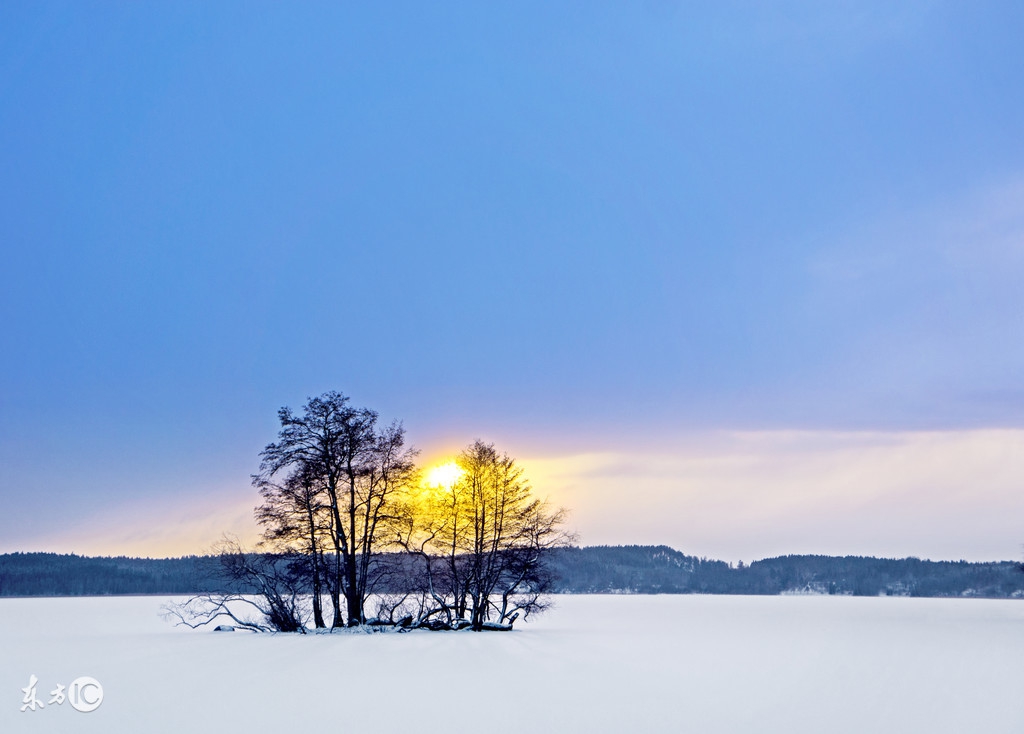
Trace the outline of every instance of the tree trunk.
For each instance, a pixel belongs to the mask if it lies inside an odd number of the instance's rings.
[[[340,628],[344,626],[341,609],[341,584],[342,578],[340,564],[340,557],[336,554],[333,570],[332,571],[334,579],[330,589],[330,594],[333,607],[333,613],[332,628]]]
[[[350,627],[359,625],[363,623],[362,596],[358,581],[357,558],[356,491],[356,475],[350,453],[346,467],[348,477],[349,495],[347,511],[349,546],[345,564],[346,580],[346,596],[348,616],[348,623]]]
[[[472,629],[475,631],[481,631],[488,617],[488,604],[487,597],[473,593],[472,598],[473,603],[472,614]]]
[[[348,625],[351,627],[364,623],[362,603],[362,598],[357,581],[356,557],[353,555],[346,559],[346,575],[347,579],[346,592],[346,597],[348,617]]]
[[[315,627],[319,629],[326,627],[323,615],[321,594],[322,596],[322,588],[319,564],[314,559],[313,578],[313,597],[312,601]]]

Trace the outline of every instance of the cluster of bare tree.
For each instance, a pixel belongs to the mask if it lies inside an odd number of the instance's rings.
[[[304,632],[310,620],[315,628],[328,628],[324,599],[329,605],[330,626],[391,625],[405,629],[510,629],[517,618],[542,609],[553,579],[545,563],[545,551],[573,540],[561,529],[564,513],[533,497],[523,472],[513,459],[479,440],[460,454],[444,481],[424,482],[400,422],[380,427],[376,411],[354,407],[342,393],[332,392],[308,400],[300,416],[282,407],[278,440],[262,450],[260,472],[252,478],[263,499],[255,513],[264,535],[259,553],[247,553],[231,540],[219,550],[225,572],[242,585],[238,594],[194,598],[177,615],[195,626],[225,615],[246,628]],[[244,618],[236,611],[242,603],[258,609],[259,619]]]
[[[561,528],[565,513],[531,496],[531,490],[515,460],[496,451],[494,446],[477,440],[460,454],[449,481],[435,483],[424,490],[406,518],[399,546],[413,558],[411,578],[415,581],[416,614],[411,621],[436,627],[470,626],[474,630],[509,627],[519,616],[544,608],[544,594],[549,591],[554,580],[543,553],[574,540]],[[386,607],[390,619],[394,620],[394,611]]]

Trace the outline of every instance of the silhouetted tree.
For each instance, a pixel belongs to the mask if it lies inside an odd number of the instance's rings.
[[[307,579],[312,592],[312,607],[315,628],[326,628],[322,608],[322,599],[325,569],[324,560],[324,541],[329,536],[330,520],[327,511],[321,478],[315,468],[307,464],[300,464],[290,472],[284,482],[278,483],[264,477],[254,478],[264,502],[256,508],[256,520],[264,529],[263,545],[274,552],[292,557],[293,571]]]
[[[508,629],[521,614],[526,615],[544,608],[544,594],[550,590],[553,577],[548,569],[545,555],[550,549],[570,543],[573,537],[561,529],[566,511],[549,507],[546,503],[533,497],[523,472],[514,459],[479,440],[460,453],[457,462],[460,472],[451,484],[432,488],[417,506],[416,519],[410,523],[405,546],[418,556],[422,593],[433,601],[427,615],[443,615],[447,626],[460,628],[465,622],[475,630],[490,628]]]
[[[327,536],[324,546],[329,557],[321,565],[333,607],[332,627],[343,626],[340,596],[345,596],[349,626],[365,622],[364,604],[380,571],[375,554],[381,544],[394,536],[384,527],[397,519],[390,509],[398,506],[397,496],[416,480],[415,450],[405,446],[404,429],[397,421],[381,431],[377,430],[378,414],[370,409],[352,407],[347,397],[337,392],[330,392],[308,400],[301,415],[296,415],[286,406],[277,413],[281,424],[277,442],[269,444],[261,453],[260,473],[253,478],[256,486],[269,486],[280,472],[310,472],[325,510],[326,522],[317,524],[316,531]]]

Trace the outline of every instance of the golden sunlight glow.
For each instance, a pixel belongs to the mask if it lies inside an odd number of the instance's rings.
[[[453,461],[436,466],[427,471],[424,481],[426,486],[447,489],[453,486],[465,471]]]

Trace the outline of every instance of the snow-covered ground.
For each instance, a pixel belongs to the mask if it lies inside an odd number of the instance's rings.
[[[565,596],[556,598],[556,609],[510,633],[339,634],[328,636],[229,634],[176,628],[157,615],[162,598],[2,599],[0,607],[0,732],[296,732],[318,730],[346,733],[475,731],[480,732],[858,732],[1024,732],[1024,601],[822,597],[657,596]],[[31,711],[19,711],[31,675],[38,677],[37,697],[45,704],[56,686],[86,675],[103,684],[104,702],[92,713],[79,713],[66,702]]]

